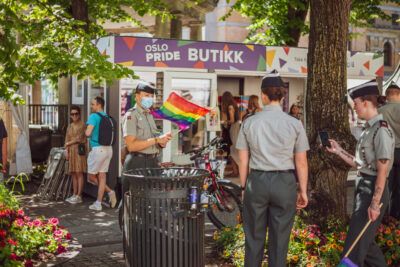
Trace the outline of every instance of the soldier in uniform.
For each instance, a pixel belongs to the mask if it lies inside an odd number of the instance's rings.
[[[157,128],[155,124],[154,119],[149,110],[153,106],[155,89],[151,84],[144,81],[140,81],[135,91],[136,107],[129,110],[125,115],[123,123],[123,134],[126,147],[128,153],[126,156],[123,168],[123,172],[138,168],[158,168],[158,158],[157,156],[160,149],[165,147],[172,137],[171,133],[160,136],[157,135]],[[129,183],[122,177],[122,188],[123,194],[129,189]]]
[[[398,220],[400,220],[400,87],[396,84],[392,82],[387,89],[385,93],[387,100],[386,104],[378,109],[378,112],[383,115],[383,119],[392,127],[394,133],[395,139],[395,149],[392,169],[389,176],[389,190],[391,193],[390,205],[390,209],[389,214]]]
[[[268,262],[270,267],[279,267],[286,266],[287,253],[290,234],[293,225],[296,209],[305,208],[308,202],[307,191],[308,168],[306,152],[309,148],[307,137],[304,129],[300,121],[283,112],[279,102],[284,98],[286,88],[278,73],[272,72],[263,78],[261,86],[261,96],[264,107],[262,111],[248,118],[244,121],[239,133],[236,146],[239,151],[239,168],[240,180],[243,193],[243,226],[245,234],[245,266],[250,267],[260,266],[265,248],[266,233],[268,226]],[[297,187],[294,172],[295,167],[297,169],[299,184],[299,191],[297,194]],[[250,166],[251,171],[248,175]]]
[[[356,180],[356,187],[354,208],[349,227],[343,253],[347,252],[370,218],[371,224],[351,252],[349,258],[356,264],[361,267],[366,266],[387,266],[384,256],[374,241],[375,235],[389,201],[387,178],[392,165],[394,149],[394,137],[391,129],[387,122],[383,120],[383,116],[378,113],[377,107],[380,100],[377,82],[374,80],[350,89],[349,93],[354,102],[354,108],[359,118],[366,120],[365,127],[356,146],[355,156],[351,155],[347,152],[334,140],[330,139],[331,148],[325,147],[328,151],[337,155],[354,168],[358,168],[358,176]],[[383,204],[381,209],[380,207],[381,202]]]

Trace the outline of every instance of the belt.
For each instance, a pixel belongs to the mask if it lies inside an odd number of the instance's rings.
[[[363,177],[368,176],[366,177],[370,176],[374,177],[378,175],[373,175],[365,173],[362,172],[358,170],[357,172],[357,176],[360,176],[358,177],[365,176]]]
[[[270,171],[260,170],[254,169],[253,171],[265,172],[274,173],[291,173],[295,170],[289,169],[291,170],[278,170]]]
[[[155,158],[158,154],[156,153],[152,154],[148,154],[139,152],[133,152],[129,153],[132,154],[134,156],[144,158]]]

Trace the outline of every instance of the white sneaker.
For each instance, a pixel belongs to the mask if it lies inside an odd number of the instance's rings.
[[[89,209],[97,211],[101,211],[102,210],[102,206],[100,205],[96,205],[96,203],[93,203],[93,204],[89,206]]]
[[[114,191],[109,192],[111,193],[112,192],[111,196],[109,193],[110,202],[111,204],[111,208],[115,208],[117,203],[116,195]]]
[[[79,196],[73,195],[72,196],[66,199],[65,201],[69,203],[71,203],[72,200],[73,202],[75,198]]]
[[[69,203],[74,204],[82,203],[82,198],[80,196],[76,196],[75,198],[70,200],[69,202],[68,200]]]

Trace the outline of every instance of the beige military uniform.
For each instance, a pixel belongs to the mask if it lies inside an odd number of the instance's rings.
[[[382,121],[384,117],[380,114],[373,118],[368,121],[365,125],[365,129],[362,133],[356,147],[356,152],[354,161],[357,165],[357,169],[362,173],[369,175],[376,176],[377,174],[377,160],[382,159],[391,159],[388,170],[388,174],[393,164],[394,142],[394,137],[393,132],[390,126],[386,123],[388,122]]]
[[[130,136],[136,136],[136,140],[145,140],[156,137],[157,132],[157,128],[155,124],[153,116],[147,111],[144,111],[142,108],[138,107],[137,108],[133,108],[129,110],[125,115],[123,122],[123,137]],[[157,153],[157,149],[156,145],[154,145],[139,152],[146,154],[152,154]]]
[[[395,148],[400,148],[400,102],[394,101],[386,101],[388,102],[377,111],[383,115],[383,120],[387,121],[390,126],[393,130],[395,139]]]

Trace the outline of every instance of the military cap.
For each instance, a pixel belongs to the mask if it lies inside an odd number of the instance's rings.
[[[393,80],[387,88],[387,89],[391,88],[389,89],[396,89],[400,90],[400,88]]]
[[[360,85],[348,89],[348,92],[350,96],[353,100],[356,98],[368,95],[377,95],[381,94],[379,92],[378,84],[376,80],[373,80],[369,81]]]
[[[152,94],[156,93],[155,92],[155,88],[153,84],[149,82],[142,80],[140,80],[136,88],[136,92],[140,92],[141,91],[146,92]]]
[[[264,76],[262,80],[261,88],[268,87],[285,87],[285,85],[281,78],[279,73],[275,70],[272,71],[272,72]]]

